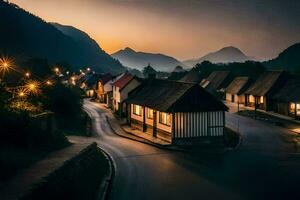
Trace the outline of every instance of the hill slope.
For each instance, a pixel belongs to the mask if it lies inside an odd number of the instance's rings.
[[[102,72],[106,71],[116,73],[124,69],[122,65],[117,61],[113,59],[107,54],[99,48],[98,50],[95,45],[87,45],[87,43],[82,43],[78,40],[66,35],[49,23],[48,23],[13,4],[9,4],[3,1],[0,1],[0,26],[6,28],[1,28],[0,35],[0,53],[10,55],[20,59],[26,59],[31,57],[42,58],[47,58],[52,63],[64,61],[70,63],[74,69],[87,66],[93,67],[97,71]]]
[[[193,59],[184,61],[183,63],[191,67],[195,66],[198,63],[200,63],[206,60],[207,61],[209,61],[213,63],[220,63],[239,62],[243,62],[251,59],[251,58],[245,55],[242,51],[235,47],[229,46],[231,47],[225,47],[215,52],[210,53],[198,59]]]
[[[263,63],[267,68],[274,69],[282,69],[294,72],[300,72],[300,43],[297,43],[289,47],[281,53],[275,58],[269,61],[267,61]]]
[[[127,47],[127,48],[118,51],[110,55],[114,58],[117,59],[125,66],[141,70],[149,64],[156,70],[158,71],[162,71],[171,72],[174,68],[175,67],[179,65],[184,66],[181,62],[174,58],[166,55],[141,52],[137,52],[132,49]]]

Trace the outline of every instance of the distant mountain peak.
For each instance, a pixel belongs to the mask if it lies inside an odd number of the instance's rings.
[[[219,50],[219,52],[222,51],[230,51],[234,52],[234,51],[239,53],[244,54],[239,48],[232,46],[226,46],[228,47],[224,47]]]
[[[213,63],[220,63],[239,62],[244,62],[248,60],[251,60],[251,58],[245,55],[239,48],[232,46],[226,46],[228,47],[224,47],[214,52],[209,53],[202,57],[201,58],[184,61],[185,64],[190,66],[194,66],[198,63],[200,63],[206,60],[207,61],[209,61]]]
[[[137,52],[135,50],[129,47],[127,47],[123,49],[123,51],[130,52]]]

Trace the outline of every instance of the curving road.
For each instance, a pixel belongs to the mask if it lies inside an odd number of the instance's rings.
[[[94,139],[98,144],[102,148],[111,155],[116,167],[116,172],[111,192],[110,191],[109,199],[194,199],[281,199],[290,195],[297,199],[297,182],[299,179],[299,159],[298,154],[289,154],[290,150],[279,138],[276,131],[283,131],[276,128],[250,119],[244,118],[230,114],[227,115],[227,124],[233,127],[238,128],[243,133],[244,141],[239,150],[230,152],[223,155],[215,154],[204,154],[190,155],[183,153],[159,149],[148,145],[120,137],[114,134],[107,123],[105,116],[108,111],[100,107],[95,103],[85,101],[84,107],[87,112],[92,118],[94,131],[96,135]]]

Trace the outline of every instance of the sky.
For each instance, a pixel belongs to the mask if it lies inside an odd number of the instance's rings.
[[[234,46],[240,48],[245,54],[260,60],[266,60],[276,57],[282,50],[295,43],[300,41],[300,1],[296,0],[10,0],[14,3],[49,22],[55,22],[76,27],[88,33],[109,54],[129,46],[137,51],[167,54],[181,60],[200,57],[226,46]]]

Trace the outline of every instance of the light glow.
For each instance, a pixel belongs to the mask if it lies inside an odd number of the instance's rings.
[[[47,80],[46,83],[48,85],[52,85],[53,83],[49,80]]]
[[[4,57],[0,58],[0,72],[4,73],[3,74],[7,72],[11,69],[12,69],[14,64],[13,65],[13,60],[7,57]]]
[[[26,93],[27,92],[31,94],[36,95],[37,95],[41,93],[40,87],[40,83],[37,81],[31,80],[27,82],[25,86]]]
[[[24,98],[29,94],[27,94],[25,89],[23,88],[21,88],[17,90],[17,94],[19,98]]]

